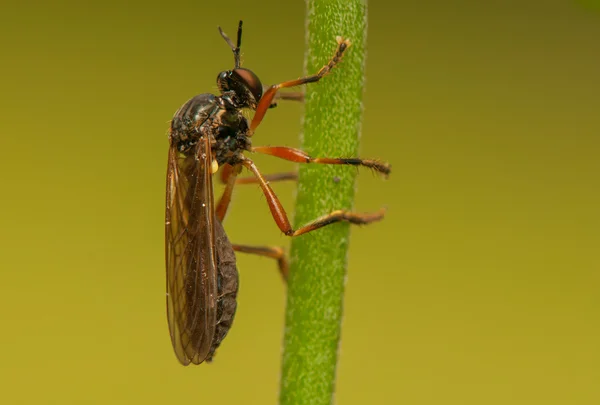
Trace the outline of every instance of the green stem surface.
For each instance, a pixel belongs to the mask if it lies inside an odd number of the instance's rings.
[[[337,223],[293,239],[290,254],[291,264],[288,290],[280,398],[280,405],[326,405],[332,402],[335,386],[337,359],[343,312],[343,301],[350,227],[347,223]],[[307,0],[307,50],[305,60],[305,74],[315,73],[330,60],[336,48],[336,35],[350,39],[352,43],[341,63],[318,83],[308,85],[306,91],[305,114],[301,147],[313,157],[357,157],[362,117],[362,100],[365,74],[367,7],[364,0]],[[296,228],[337,209],[352,209],[357,171],[354,167],[310,164],[300,166],[294,224]]]

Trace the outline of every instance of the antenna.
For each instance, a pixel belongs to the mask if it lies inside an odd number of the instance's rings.
[[[240,49],[241,45],[242,27],[243,21],[240,19],[237,32],[237,46],[233,44],[231,40],[223,31],[220,26],[218,28],[221,35],[225,40],[232,50],[234,55],[235,67],[236,69],[240,67]]]

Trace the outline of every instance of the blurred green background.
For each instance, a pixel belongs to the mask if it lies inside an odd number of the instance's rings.
[[[394,171],[387,182],[363,170],[355,208],[364,212],[388,206],[386,221],[353,231],[336,401],[340,404],[600,404],[599,244],[600,240],[600,13],[582,2],[537,0],[494,2],[436,0],[427,2],[371,1],[369,11],[367,85],[361,155],[391,161]],[[243,62],[268,84],[302,75],[304,44],[304,1],[225,1],[3,3],[0,9],[1,85],[0,155],[2,231],[0,237],[2,280],[0,287],[0,402],[7,404],[163,404],[168,403],[273,404],[277,401],[285,290],[271,260],[239,255],[241,286],[236,322],[211,365],[182,368],[172,352],[165,316],[163,224],[168,121],[179,106],[195,94],[214,91],[217,73],[232,66],[232,54],[217,32],[217,24],[234,36],[238,18],[245,19]],[[239,187],[225,225],[231,240],[239,243],[289,245],[289,240],[278,231],[257,186]],[[255,137],[255,144],[297,145],[302,107],[289,102],[270,112]],[[255,159],[265,173],[289,169],[294,165],[265,156]],[[292,207],[294,186],[280,183],[275,187],[286,207]]]

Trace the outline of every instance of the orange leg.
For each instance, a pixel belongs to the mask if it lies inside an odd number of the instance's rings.
[[[225,188],[221,197],[216,206],[215,212],[220,222],[223,222],[230,203],[233,191],[235,185],[244,184],[257,184],[259,180],[255,177],[248,177],[236,178],[241,169],[241,165],[232,166],[226,163],[221,169],[220,176],[220,180],[225,184]],[[297,180],[297,173],[293,172],[285,172],[283,173],[277,173],[264,176],[264,179],[269,182],[292,180]]]
[[[216,207],[215,211],[216,215],[220,222],[223,222],[225,216],[231,200],[233,189],[236,183],[236,178],[241,170],[240,164],[235,166],[227,165],[222,168],[221,175],[221,179],[225,184],[225,188],[221,197]]]
[[[219,171],[220,176],[220,180],[223,184],[227,184],[228,179],[231,175],[234,170],[232,165],[231,165],[227,163],[220,167],[220,173]]]
[[[328,73],[340,62],[345,51],[350,45],[350,41],[337,36],[336,40],[338,45],[335,53],[327,65],[323,66],[316,74],[304,77],[294,80],[288,81],[273,85],[264,92],[258,105],[250,126],[250,134],[252,134],[258,126],[266,113],[267,109],[269,109],[278,91],[283,88],[288,88],[310,83],[317,82]]]
[[[317,219],[307,224],[296,230],[292,228],[285,210],[274,192],[253,162],[249,159],[245,159],[242,164],[251,171],[256,177],[267,200],[272,215],[280,230],[288,236],[298,236],[336,222],[346,221],[355,224],[366,224],[380,220],[383,218],[385,210],[382,209],[375,213],[360,214],[342,210],[338,210]]]
[[[288,262],[286,258],[285,253],[283,249],[279,247],[261,246],[252,246],[232,244],[234,251],[252,254],[269,257],[278,260],[278,265],[279,271],[284,281],[287,281],[288,275]]]
[[[253,147],[252,152],[260,153],[274,156],[286,160],[299,163],[337,164],[346,165],[364,166],[375,170],[387,176],[391,173],[391,166],[387,163],[375,160],[371,160],[356,158],[313,158],[300,149],[278,146],[264,146],[262,147]]]

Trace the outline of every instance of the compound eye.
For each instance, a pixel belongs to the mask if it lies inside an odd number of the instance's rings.
[[[261,82],[257,76],[251,71],[247,69],[243,68],[237,68],[232,71],[233,75],[237,76],[240,81],[244,84],[254,97],[256,103],[258,103],[262,97],[263,87]]]
[[[217,85],[219,89],[221,92],[229,90],[228,81],[230,72],[224,71],[222,73],[221,71],[217,77]]]

